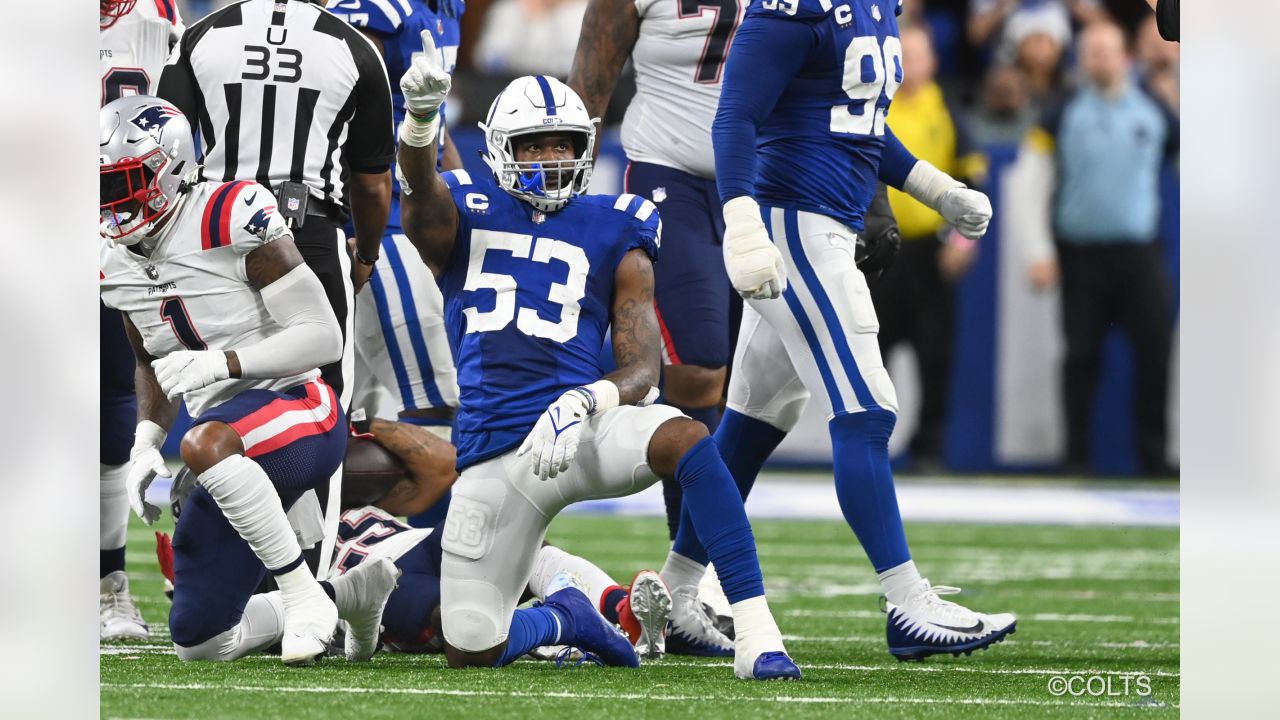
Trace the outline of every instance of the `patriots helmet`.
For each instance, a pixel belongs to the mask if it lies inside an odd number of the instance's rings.
[[[492,102],[484,122],[478,124],[485,134],[486,150],[484,157],[502,189],[545,212],[554,212],[567,204],[571,197],[586,190],[593,169],[594,147],[598,118],[592,118],[577,93],[556,78],[538,75],[521,77],[512,81]],[[574,156],[572,160],[541,162],[519,162],[514,157],[515,139],[535,133],[560,133],[569,135],[573,140]]]
[[[153,230],[156,223],[176,208],[180,197],[186,192],[186,178],[197,170],[192,129],[178,108],[154,96],[133,95],[120,98],[102,107],[100,111],[100,235],[114,242],[131,245]]]

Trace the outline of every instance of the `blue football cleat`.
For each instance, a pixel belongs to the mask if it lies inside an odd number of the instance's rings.
[[[902,661],[916,661],[937,654],[967,655],[1001,641],[1008,635],[1016,632],[1016,617],[1006,613],[988,615],[974,612],[938,596],[960,593],[958,588],[943,586],[931,587],[927,580],[923,580],[900,607],[886,601],[884,609],[887,613],[886,635],[890,653]]]
[[[802,673],[798,665],[784,652],[774,651],[761,653],[756,659],[753,666],[752,679],[759,680],[802,679]]]
[[[562,629],[560,644],[579,647],[588,655],[593,655],[607,665],[637,668],[640,664],[639,657],[628,638],[602,616],[583,592],[577,588],[571,586],[553,593],[546,598],[544,605],[556,608],[563,612],[568,621]]]

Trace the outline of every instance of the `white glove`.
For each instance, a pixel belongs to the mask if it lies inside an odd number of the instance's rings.
[[[947,190],[938,201],[938,213],[964,237],[975,241],[984,236],[993,213],[991,204],[987,195],[979,191],[963,187]]]
[[[159,383],[168,398],[172,399],[188,392],[200,389],[219,381],[230,377],[225,353],[221,350],[203,351],[184,351],[174,352],[151,363]]]
[[[160,452],[166,433],[158,424],[150,421],[144,421],[138,424],[135,436],[135,443],[130,454],[131,463],[126,480],[127,497],[132,509],[146,525],[152,525],[159,517],[162,509],[145,501],[146,490],[157,476],[169,476],[169,471]]]
[[[444,68],[442,59],[430,31],[425,30],[420,33],[424,53],[414,55],[412,63],[400,80],[400,85],[405,101],[405,107],[412,114],[424,117],[435,113],[443,103],[450,90],[451,78]]]
[[[544,481],[556,477],[557,473],[566,471],[576,455],[583,425],[593,408],[594,400],[591,394],[583,388],[574,388],[561,395],[539,418],[533,429],[517,451],[517,457],[529,452],[533,453],[532,471],[535,476]]]
[[[726,227],[723,246],[724,259],[728,276],[734,289],[746,299],[775,299],[787,289],[786,267],[781,254],[772,242],[760,217],[759,205],[750,196],[738,196],[724,203],[723,212]]]

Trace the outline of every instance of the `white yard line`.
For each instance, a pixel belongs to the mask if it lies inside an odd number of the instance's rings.
[[[749,702],[791,704],[903,704],[930,705],[996,705],[1070,707],[1105,707],[1128,708],[1137,706],[1135,702],[1078,702],[1025,699],[978,698],[863,697],[779,696],[753,697],[749,696],[661,695],[638,693],[595,693],[552,691],[542,692],[524,691],[460,690],[437,688],[383,688],[275,686],[146,683],[102,683],[102,689],[170,690],[196,690],[277,693],[330,694],[417,695],[423,696],[494,697],[589,700],[643,700],[663,702]],[[1173,703],[1167,707],[1179,707]]]

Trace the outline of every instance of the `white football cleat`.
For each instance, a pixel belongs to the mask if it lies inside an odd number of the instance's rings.
[[[631,640],[638,654],[645,659],[657,659],[662,657],[666,650],[665,636],[672,607],[672,597],[658,573],[652,570],[641,570],[633,579],[626,598],[619,609],[619,621]]]
[[[312,665],[324,653],[336,629],[338,618],[337,607],[317,582],[311,582],[301,589],[288,593],[282,592],[285,618],[281,658],[285,665],[296,666]]]
[[[670,615],[666,645],[667,652],[674,655],[685,655],[709,657],[728,657],[734,655],[734,642],[717,630],[698,597],[696,585],[684,585],[672,591],[672,607]]]
[[[115,571],[100,579],[100,641],[145,640],[149,638],[149,628],[136,607],[130,594],[127,575],[122,571]]]
[[[975,612],[940,597],[959,593],[960,588],[945,586],[932,586],[923,578],[901,606],[884,601],[884,610],[887,614],[886,635],[890,653],[902,661],[919,660],[934,654],[949,653],[956,656],[967,655],[1001,641],[1008,635],[1016,631],[1016,617],[1006,613],[988,615]]]
[[[339,616],[347,625],[344,647],[344,653],[347,661],[358,662],[369,661],[377,649],[383,612],[390,595],[395,588],[401,571],[388,557],[374,561],[362,563],[346,573],[329,581],[334,587]]]

